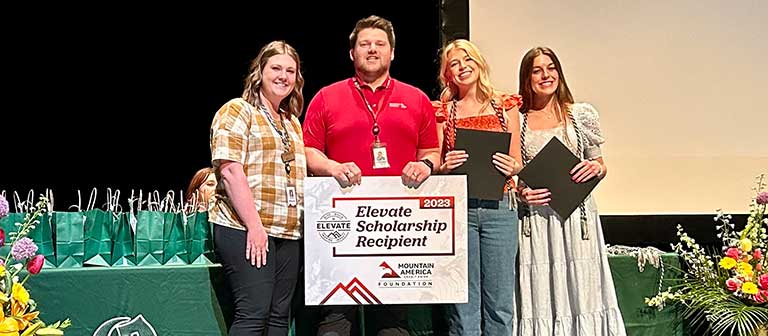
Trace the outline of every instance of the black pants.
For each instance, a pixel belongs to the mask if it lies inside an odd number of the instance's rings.
[[[288,334],[291,313],[290,308],[299,269],[299,241],[268,237],[269,250],[266,265],[258,269],[245,259],[246,232],[214,224],[215,251],[223,266],[228,284],[232,291],[235,310],[234,320],[229,332],[229,336],[254,335],[282,336]]]
[[[364,310],[366,325],[371,324],[371,327],[365,327],[369,330],[373,330],[376,336],[408,336],[407,310],[407,306],[397,305],[388,305],[384,306],[365,306]],[[358,306],[325,306],[321,308],[321,320],[318,325],[317,336],[342,336],[359,335],[359,325],[357,317]]]

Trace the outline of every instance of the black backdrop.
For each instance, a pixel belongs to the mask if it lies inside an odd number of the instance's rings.
[[[441,39],[439,1],[355,2],[317,2],[310,5],[298,2],[276,2],[272,5],[211,6],[159,8],[147,5],[134,7],[90,8],[52,7],[28,8],[8,13],[24,24],[8,28],[3,55],[4,108],[0,120],[0,190],[41,193],[44,188],[54,189],[57,210],[78,202],[76,190],[98,189],[102,197],[107,187],[120,190],[124,196],[134,189],[168,191],[185,189],[194,171],[209,164],[208,131],[213,114],[228,99],[240,96],[249,63],[263,45],[271,40],[285,40],[299,51],[306,83],[304,93],[307,104],[320,87],[353,75],[353,67],[348,55],[348,37],[357,20],[374,13],[393,21],[396,37],[395,58],[391,70],[394,77],[417,86],[435,99],[437,91],[437,57]]]
[[[209,164],[208,129],[213,113],[228,99],[239,96],[248,65],[261,46],[270,41],[283,38],[299,51],[306,83],[304,91],[307,104],[320,87],[350,76],[353,71],[348,55],[348,36],[357,20],[373,13],[392,20],[395,27],[397,42],[392,76],[420,87],[433,99],[437,97],[437,56],[442,41],[469,36],[469,0],[400,0],[374,3],[354,1],[293,2],[289,1],[232,6],[203,4],[161,8],[146,4],[116,5],[110,8],[15,4],[4,11],[2,51],[2,108],[0,112],[0,190],[41,193],[45,187],[54,189],[57,209],[62,210],[77,201],[77,190],[99,189],[99,205],[104,204],[106,187],[122,190],[123,202],[130,190],[183,190],[196,170]],[[703,244],[717,243],[711,215],[603,215],[602,219],[606,241],[611,244],[648,245],[669,249],[669,242],[676,241],[675,224],[681,224]],[[744,223],[746,215],[738,215],[735,222]]]

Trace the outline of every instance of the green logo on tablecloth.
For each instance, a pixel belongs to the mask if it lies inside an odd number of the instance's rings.
[[[102,323],[94,332],[92,336],[158,336],[153,326],[144,318],[142,314],[137,315],[134,319],[127,317],[114,317]]]

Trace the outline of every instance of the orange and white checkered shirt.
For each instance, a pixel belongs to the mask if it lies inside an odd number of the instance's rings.
[[[286,175],[285,166],[281,158],[284,148],[279,134],[273,128],[264,113],[241,98],[231,100],[221,107],[214,117],[210,132],[210,142],[212,161],[219,177],[218,169],[222,160],[240,162],[243,166],[254,201],[264,227],[269,236],[295,240],[301,238],[302,232],[301,214],[303,213],[303,180],[307,172],[302,130],[299,120],[294,115],[285,125],[291,140],[296,159],[290,162],[290,177]],[[247,230],[236,213],[222,183],[218,183],[216,203],[209,213],[209,220],[213,223],[241,230]],[[288,206],[286,191],[290,180],[296,188],[298,206]]]

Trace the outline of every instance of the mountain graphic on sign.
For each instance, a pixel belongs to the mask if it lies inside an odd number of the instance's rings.
[[[384,274],[383,273],[382,278],[400,278],[399,274],[390,266],[384,261],[378,266],[384,269],[384,270],[388,272]]]
[[[361,282],[355,277],[346,285],[340,283],[334,287],[334,289],[320,302],[320,306],[324,304],[338,293],[344,293],[358,304],[381,304],[381,301]]]

